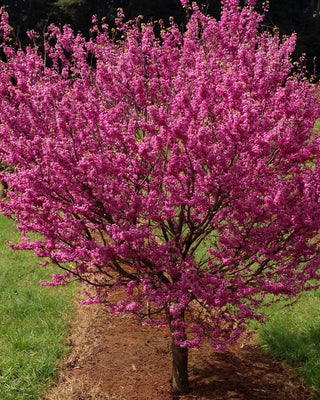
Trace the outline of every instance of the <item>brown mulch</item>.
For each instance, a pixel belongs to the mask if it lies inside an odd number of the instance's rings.
[[[155,329],[138,326],[130,316],[114,317],[98,306],[78,307],[77,316],[69,340],[71,351],[61,366],[61,372],[58,380],[44,400],[171,400],[170,387],[170,337],[167,330],[159,331]],[[296,375],[292,369],[262,353],[260,348],[251,341],[246,341],[224,352],[215,352],[209,345],[190,350],[189,367],[190,380],[193,390],[189,395],[180,397],[181,400],[307,400],[315,399],[313,395]]]

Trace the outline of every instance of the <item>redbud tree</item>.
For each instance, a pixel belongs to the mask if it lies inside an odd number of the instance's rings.
[[[49,260],[64,271],[53,276],[52,285],[64,285],[76,279],[92,287],[83,303],[101,303],[114,313],[134,313],[146,324],[169,326],[172,336],[172,387],[174,392],[183,393],[189,389],[187,369],[188,348],[200,346],[206,339],[218,350],[236,342],[250,320],[262,318],[262,304],[280,296],[290,298],[311,287],[310,280],[318,279],[319,253],[315,237],[320,227],[320,208],[319,137],[312,129],[320,111],[319,94],[293,65],[290,58],[295,46],[295,35],[282,39],[277,35],[261,31],[259,27],[263,17],[254,10],[255,0],[240,9],[238,0],[224,0],[220,21],[205,15],[194,5],[189,9],[190,19],[183,34],[172,20],[169,29],[139,20],[125,23],[120,11],[115,31],[95,21],[88,41],[68,28],[50,27],[41,46],[33,33],[29,33],[32,44],[24,51],[10,47],[8,17],[2,10],[3,60],[0,64],[0,159],[12,167],[0,176],[9,188],[7,198],[1,201],[1,212],[14,219],[23,236],[16,249],[31,249],[39,257]]]

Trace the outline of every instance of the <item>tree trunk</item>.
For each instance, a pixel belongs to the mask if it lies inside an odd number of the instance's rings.
[[[172,336],[172,342],[171,346],[172,354],[172,380],[171,384],[172,388],[172,392],[174,395],[187,394],[190,390],[188,378],[188,348],[183,348],[177,345]],[[176,329],[171,324],[171,316],[167,312],[167,317],[171,333],[174,333]],[[182,319],[184,316],[182,314]],[[186,340],[186,334],[185,337]]]
[[[172,390],[173,394],[187,394],[190,390],[188,378],[188,348],[182,348],[175,344],[173,337],[172,339],[172,381],[171,386],[172,384]]]

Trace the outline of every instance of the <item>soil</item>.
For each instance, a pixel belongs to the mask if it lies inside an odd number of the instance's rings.
[[[63,362],[58,380],[44,400],[171,400],[170,383],[171,360],[170,355],[170,336],[167,330],[158,331],[154,328],[140,327],[131,316],[117,317],[112,316],[99,306],[78,307],[77,316],[69,340],[71,351]],[[189,354],[189,373],[192,391],[189,395],[178,397],[182,400],[310,400],[315,398],[290,367],[269,357],[251,340],[246,339],[224,352],[215,352],[208,344],[199,349],[191,349]]]

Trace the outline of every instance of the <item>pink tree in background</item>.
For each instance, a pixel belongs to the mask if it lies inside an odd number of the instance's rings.
[[[95,288],[83,303],[101,303],[115,313],[135,313],[146,323],[171,327],[173,367],[172,386],[174,393],[188,392],[187,358],[188,348],[200,346],[206,338],[216,350],[234,344],[246,327],[249,320],[261,318],[261,306],[267,295],[283,295],[289,298],[310,287],[309,280],[318,279],[319,252],[315,238],[320,226],[320,209],[319,138],[312,129],[319,114],[319,94],[300,73],[294,74],[290,57],[295,45],[295,36],[280,40],[278,35],[259,31],[259,24],[263,17],[254,10],[255,0],[240,10],[238,0],[224,0],[220,21],[204,16],[195,5],[184,35],[173,24],[155,37],[153,25],[136,22],[124,24],[119,16],[116,41],[107,26],[93,27],[89,42],[68,28],[50,27],[43,50],[34,45],[23,51],[16,51],[7,44],[7,15],[2,11],[3,47],[7,59],[0,64],[0,159],[14,167],[1,177],[10,187],[7,198],[1,202],[2,214],[15,219],[23,237],[17,249],[32,249],[37,256],[47,258],[65,271],[53,276],[52,285],[65,284],[76,279]],[[30,239],[29,231],[40,234],[37,240]]]

